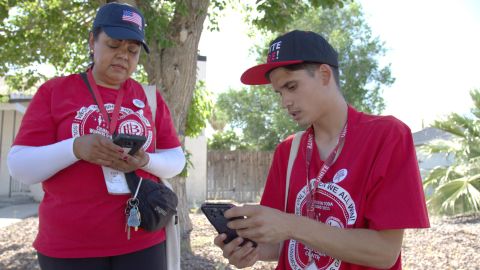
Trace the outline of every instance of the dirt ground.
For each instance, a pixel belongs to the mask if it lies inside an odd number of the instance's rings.
[[[402,250],[403,264],[403,269],[410,270],[444,269],[449,270],[480,270],[480,216],[465,216],[449,218],[431,218],[432,227],[428,229],[407,231]],[[39,269],[36,259],[36,254],[31,244],[35,237],[38,225],[38,218],[33,217],[0,229],[0,269],[13,270]],[[189,270],[228,269],[237,269],[229,264],[222,256],[220,249],[213,245],[215,231],[202,214],[191,214],[191,218],[194,225],[194,229],[191,236],[193,254],[187,254],[182,257],[182,269]],[[249,269],[255,270],[260,269],[274,269],[276,263],[259,262]]]

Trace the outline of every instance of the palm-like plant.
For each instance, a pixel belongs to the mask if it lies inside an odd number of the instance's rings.
[[[448,116],[446,120],[434,122],[433,126],[437,128],[455,135],[454,138],[448,141],[444,140],[436,140],[422,147],[421,151],[428,154],[439,153],[449,153],[454,155],[454,160],[452,164],[448,166],[439,166],[431,170],[425,178],[423,184],[425,190],[433,190],[432,194],[427,193],[427,203],[430,209],[433,213],[450,215],[455,214],[475,212],[480,212],[480,91],[477,89],[469,92],[474,102],[474,107],[471,111],[473,115],[464,116],[454,113]]]

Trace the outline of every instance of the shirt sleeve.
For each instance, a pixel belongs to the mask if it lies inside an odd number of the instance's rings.
[[[370,229],[387,229],[422,228],[429,227],[428,213],[426,207],[421,177],[419,172],[415,149],[410,130],[407,126],[402,125],[392,131],[384,141],[383,150],[373,168],[373,180],[370,191],[367,197],[367,202],[365,215],[368,221]]]
[[[266,206],[280,210],[284,212],[285,203],[286,181],[286,173],[290,149],[292,139],[285,141],[277,146],[275,150],[265,185],[260,204]]]
[[[185,156],[181,147],[179,147],[168,149],[157,150],[156,153],[148,153],[149,157],[149,161],[146,166],[142,169],[158,177],[163,178],[170,178],[175,176],[179,174],[183,170],[186,161]]]
[[[38,147],[16,145],[12,147],[8,155],[7,160],[8,168],[11,176],[21,182],[28,185],[38,183],[49,178],[59,171],[75,163],[78,159],[73,152],[73,145],[74,139],[72,138],[57,143]],[[30,168],[27,170],[24,168]]]
[[[41,86],[32,99],[22,120],[19,131],[14,140],[14,145],[35,146],[42,146],[52,144],[56,142],[56,129],[51,110],[51,92],[47,82]]]
[[[160,93],[157,90],[157,104],[155,120],[156,134],[156,149],[168,149],[177,147],[181,145],[176,132],[171,116],[170,111]]]

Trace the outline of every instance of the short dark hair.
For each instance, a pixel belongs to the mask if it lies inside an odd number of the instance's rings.
[[[101,32],[103,32],[103,31],[102,27],[96,27],[90,32],[92,32],[95,40],[97,40]]]
[[[103,31],[102,27],[96,27],[92,29],[90,33],[94,34],[93,35],[94,40],[97,41],[99,36]],[[89,50],[89,57],[91,61],[90,67],[91,65],[93,68],[93,56],[94,58],[93,51],[91,50]]]
[[[283,66],[283,68],[284,68],[291,71],[304,70],[311,76],[313,76],[315,71],[322,63],[314,62],[301,62],[303,63],[294,64]],[[336,67],[330,65],[328,66],[332,69],[334,78],[336,83],[338,87],[340,86],[339,77],[339,69]],[[272,69],[265,74],[266,78],[270,81],[270,73],[274,70]]]

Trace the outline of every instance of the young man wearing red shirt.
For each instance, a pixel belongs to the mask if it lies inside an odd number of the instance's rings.
[[[401,246],[405,228],[429,228],[428,217],[414,145],[409,127],[394,117],[369,115],[356,110],[346,102],[340,90],[337,53],[325,39],[316,33],[296,30],[276,38],[270,45],[267,63],[250,68],[241,77],[242,82],[249,85],[270,84],[281,97],[282,105],[297,123],[308,128],[301,136],[298,151],[291,171],[289,187],[286,188],[287,168],[293,136],[288,138],[277,146],[260,204],[235,207],[225,212],[226,218],[245,215],[246,219],[229,222],[229,227],[237,230],[239,237],[227,244],[222,243],[226,236],[221,234],[215,238],[215,244],[222,248],[223,254],[231,263],[239,268],[251,266],[258,260],[278,260],[277,269],[401,269]],[[241,246],[244,237],[259,243],[255,248],[251,242]]]

